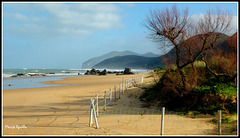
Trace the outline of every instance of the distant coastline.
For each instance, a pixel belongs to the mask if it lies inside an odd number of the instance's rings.
[[[35,76],[33,77],[40,76],[64,76],[79,75],[83,75],[86,71],[86,69],[28,69],[25,68],[21,69],[3,69],[3,78],[16,77],[28,77]]]
[[[40,82],[49,81],[60,80],[67,77],[75,77],[84,76],[84,73],[88,70],[86,69],[3,69],[3,75],[2,82],[3,90],[13,89],[17,89],[36,88],[49,87],[60,86],[64,86],[62,85],[50,85],[42,83],[38,83]],[[136,73],[144,72],[148,72],[150,70],[138,69],[133,69],[132,71]],[[122,71],[125,69],[108,69],[108,71]],[[28,74],[36,74],[32,76],[31,76]],[[35,75],[37,74],[46,74],[44,75]],[[15,77],[11,77],[14,75],[18,76]],[[105,70],[103,69],[98,69],[101,70]],[[23,75],[18,75],[17,74],[21,74]]]
[[[24,68],[22,69],[3,69],[3,78],[14,78],[33,77],[50,76],[72,76],[83,75],[85,74],[87,70],[92,70],[90,69],[28,69]],[[132,71],[137,73],[140,72],[146,72],[149,70],[145,69],[132,69]],[[124,69],[124,68],[122,69],[107,69],[107,71],[123,71]],[[104,68],[102,69],[97,69],[101,71],[105,69]]]

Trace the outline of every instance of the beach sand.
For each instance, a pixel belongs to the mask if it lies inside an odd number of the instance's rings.
[[[48,87],[40,88],[21,89],[9,90],[3,90],[3,124],[2,129],[3,135],[121,135],[153,135],[157,136],[160,135],[161,125],[161,113],[160,109],[154,108],[146,108],[142,107],[142,102],[137,98],[143,90],[136,87],[129,88],[116,102],[113,100],[111,106],[107,106],[107,110],[103,112],[103,106],[99,105],[99,115],[98,119],[99,129],[95,129],[94,119],[91,128],[89,125],[90,99],[95,97],[97,93],[99,97],[99,102],[101,102],[105,89],[109,95],[109,88],[113,89],[116,85],[118,90],[119,83],[121,83],[123,78],[127,79],[141,74],[140,73],[133,75],[121,75],[109,74],[105,76],[85,76],[66,78],[64,80],[45,82],[43,83],[52,84],[67,84],[67,86]],[[165,120],[164,135],[201,135],[216,134],[217,130],[216,125],[210,123],[210,118],[192,118],[178,115],[166,111]],[[151,77],[144,77],[144,83],[153,81]]]

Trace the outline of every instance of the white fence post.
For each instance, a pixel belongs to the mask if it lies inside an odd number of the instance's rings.
[[[164,119],[165,111],[165,107],[162,107],[162,111],[161,124],[161,135],[163,135],[164,131]]]
[[[94,117],[95,123],[97,130],[99,128],[97,120],[96,112],[94,103],[94,99],[91,99],[92,104],[92,108]]]
[[[218,134],[221,135],[221,110],[218,110]]]
[[[104,99],[104,111],[106,111],[106,92],[105,90]]]
[[[93,113],[92,103],[92,99],[90,99],[90,114],[89,123],[89,127],[91,127],[92,121],[92,113],[93,115],[92,111]]]

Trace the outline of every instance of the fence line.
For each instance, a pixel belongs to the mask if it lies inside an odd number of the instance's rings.
[[[96,94],[95,98],[90,99],[90,115],[89,124],[90,128],[93,122],[93,116],[94,118],[96,127],[98,130],[99,126],[97,120],[98,117],[100,116],[99,111],[100,108],[98,107],[103,107],[103,111],[107,113],[107,107],[112,105],[113,99],[112,97],[113,93],[113,89],[110,89],[109,93],[109,97],[106,90],[105,91],[103,95],[100,95]],[[114,89],[114,102],[117,102],[117,99],[121,99],[121,97],[124,93],[124,87],[125,85],[125,90],[133,86],[133,87],[138,84],[143,83],[143,79],[145,74],[144,74],[140,76],[136,76],[126,79],[123,78],[121,82],[122,83],[119,83],[118,97],[117,94],[117,87],[115,84]],[[164,135],[164,121],[165,111],[165,107],[162,107],[161,120],[161,124],[160,135]],[[221,110],[219,110],[218,113],[217,117],[218,123],[218,135],[221,135]],[[143,115],[147,111],[149,115],[149,110],[147,110],[143,109],[141,113],[140,109],[139,107],[138,111],[134,112],[134,109],[132,109],[132,114],[136,114],[135,113]],[[119,109],[118,108],[115,112],[116,113],[119,111],[120,114],[123,114],[127,112],[125,110],[125,112]],[[155,110],[156,112],[158,111],[159,116],[160,115],[159,112],[160,110]],[[154,109],[152,110],[152,114],[154,114]],[[130,110],[129,108],[129,114],[130,112],[131,108]],[[112,113],[114,113],[114,112],[113,110]],[[169,113],[171,112],[170,110]]]
[[[112,89],[110,89],[109,93],[109,97],[107,97],[107,93],[106,89],[103,96],[98,96],[98,94],[96,94],[95,99],[90,99],[90,114],[89,125],[91,128],[92,121],[93,116],[91,115],[94,115],[95,123],[96,124],[96,128],[99,128],[97,120],[97,117],[99,117],[99,105],[100,107],[103,102],[103,110],[106,111],[108,105],[111,106],[112,104]],[[136,76],[129,79],[125,79],[123,78],[121,83],[119,83],[119,99],[122,97],[120,96],[124,94],[124,85],[126,91],[128,86],[129,87],[134,86],[134,84],[138,84],[143,83],[143,79],[144,75],[140,75],[142,76]],[[117,95],[116,86],[114,86],[114,95],[115,103],[117,100]],[[102,100],[98,100],[101,99],[102,97]],[[95,102],[96,100],[96,104]]]

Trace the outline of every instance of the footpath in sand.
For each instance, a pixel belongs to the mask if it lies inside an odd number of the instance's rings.
[[[41,88],[22,89],[12,90],[3,90],[3,108],[2,129],[3,135],[120,135],[152,135],[156,136],[160,135],[161,125],[161,113],[159,109],[153,108],[142,108],[142,102],[137,98],[143,90],[139,88],[133,87],[129,88],[117,101],[113,101],[111,106],[107,106],[107,111],[102,111],[103,107],[99,105],[99,118],[98,116],[99,129],[96,129],[94,123],[90,128],[89,125],[90,99],[94,97],[97,93],[101,100],[101,94],[103,96],[105,89],[108,93],[110,88],[112,89],[117,86],[122,82],[122,78],[128,79],[133,77],[135,75],[119,75],[111,74],[104,76],[85,76],[68,78],[64,78],[64,80],[45,82],[43,83],[54,84],[67,84],[68,86],[49,87]],[[194,118],[178,115],[177,115],[166,110],[165,120],[164,135],[213,135],[217,134],[216,125],[210,123],[211,118]],[[152,78],[144,78],[144,84],[152,80]]]

